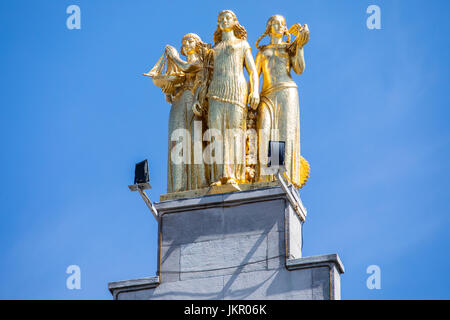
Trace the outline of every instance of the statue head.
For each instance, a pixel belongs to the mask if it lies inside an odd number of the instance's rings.
[[[185,35],[184,35],[181,42],[182,42],[182,47],[181,45],[180,53],[185,56],[187,56],[194,53],[199,53],[202,47],[206,45],[197,34],[193,33],[189,33]]]
[[[288,31],[286,22],[285,18],[281,15],[276,14],[278,15],[274,15],[269,18],[266,24],[266,29],[264,33],[259,37],[255,44],[255,46],[259,49],[261,49],[261,46],[259,46],[259,42],[267,35],[271,37],[275,37],[280,38],[286,35],[287,39],[287,43],[289,43],[291,39],[290,35]]]
[[[270,17],[266,25],[266,30],[268,30],[270,35],[272,36],[279,37],[283,37],[286,33],[287,35],[287,29],[286,22],[284,17],[280,15],[275,15],[271,17]]]
[[[230,10],[224,10],[219,13],[217,20],[217,28],[214,34],[213,40],[215,44],[216,44],[222,41],[222,32],[233,31],[234,35],[239,39],[246,40],[247,36],[247,33],[244,27],[240,25],[234,12]]]

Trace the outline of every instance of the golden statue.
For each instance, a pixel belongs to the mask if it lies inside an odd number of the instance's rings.
[[[301,75],[305,67],[303,47],[309,40],[308,25],[295,24],[288,30],[284,16],[274,15],[268,20],[265,31],[255,43],[259,51],[254,61],[247,39],[247,31],[239,23],[235,14],[229,10],[224,10],[219,13],[213,38],[214,46],[204,43],[197,34],[189,33],[182,38],[181,55],[186,56],[186,61],[180,58],[178,51],[170,45],[166,45],[164,52],[154,67],[144,75],[152,77],[154,84],[161,88],[171,106],[169,122],[167,199],[212,193],[221,193],[272,185],[276,179],[273,173],[267,169],[269,141],[285,141],[285,176],[295,187],[300,188],[306,181],[309,175],[309,163],[300,155],[299,97],[297,87],[290,74],[291,70]],[[270,37],[270,44],[259,46],[261,40],[266,36]],[[259,78],[262,73],[262,94],[259,94]],[[244,74],[244,67],[248,73],[248,86]],[[291,42],[291,36],[295,36],[295,40]]]
[[[288,31],[283,15],[274,15],[268,20],[265,31],[258,39],[255,45],[259,50],[255,61],[258,75],[262,74],[263,81],[260,104],[257,111],[257,123],[259,168],[258,181],[272,181],[276,179],[267,169],[269,141],[285,141],[285,156],[286,178],[299,189],[305,182],[309,174],[309,166],[305,159],[301,158],[300,147],[299,100],[297,86],[290,74],[292,68],[296,74],[302,74],[305,68],[303,46],[309,41],[309,31],[307,25],[302,26],[298,24],[293,25]],[[270,38],[270,44],[259,47],[260,42],[267,34]],[[291,34],[295,35],[296,39],[290,44]],[[282,41],[285,35],[288,41]]]
[[[203,58],[209,49],[199,36],[193,33],[187,33],[182,40],[181,54],[187,57],[187,61],[182,60],[174,47],[167,45],[163,54],[151,71],[145,75],[152,77],[155,85],[159,86],[166,95],[167,102],[172,103],[169,118],[169,138],[167,193],[196,189],[208,186],[203,159],[195,161],[194,157],[196,153],[203,154],[203,145],[195,146],[194,136],[201,135],[197,139],[201,144],[205,125],[200,125],[204,122],[198,104],[194,110],[194,104],[199,98],[193,95],[200,93],[202,82],[199,78],[203,75]],[[201,131],[195,134],[196,129]],[[182,148],[177,148],[178,144]]]
[[[212,49],[214,57],[212,76],[209,86],[207,96],[209,102],[208,121],[209,132],[216,133],[222,140],[211,149],[210,158],[210,173],[212,185],[217,186],[224,184],[236,185],[245,182],[245,140],[247,109],[247,104],[256,109],[259,101],[258,78],[255,65],[249,44],[246,40],[247,34],[245,28],[240,25],[235,14],[229,10],[225,10],[219,13],[217,21],[217,28],[214,34],[214,45]],[[248,95],[247,82],[243,74],[244,65],[249,75],[249,93]]]

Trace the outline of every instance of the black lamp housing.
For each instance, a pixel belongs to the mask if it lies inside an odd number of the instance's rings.
[[[134,184],[148,183],[149,181],[149,176],[148,163],[147,159],[145,160],[140,162],[136,164],[135,169],[135,173]]]
[[[268,156],[268,162],[267,166],[270,167],[283,167],[285,164],[285,142],[283,141],[269,141]]]

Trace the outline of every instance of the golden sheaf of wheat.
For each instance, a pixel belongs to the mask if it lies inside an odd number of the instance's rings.
[[[307,160],[302,156],[301,157],[301,161],[300,180],[300,188],[303,187],[306,183],[310,175],[310,166]]]

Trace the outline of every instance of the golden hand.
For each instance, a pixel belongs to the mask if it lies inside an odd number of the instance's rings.
[[[259,104],[260,99],[259,94],[257,91],[255,92],[251,92],[248,97],[248,103],[253,110],[256,110]]]
[[[171,57],[179,57],[178,52],[174,47],[170,45],[166,45],[165,49],[166,49],[167,54]]]
[[[309,30],[307,25],[305,24],[302,28],[298,36],[298,38],[297,40],[300,47],[303,47],[309,40]]]

